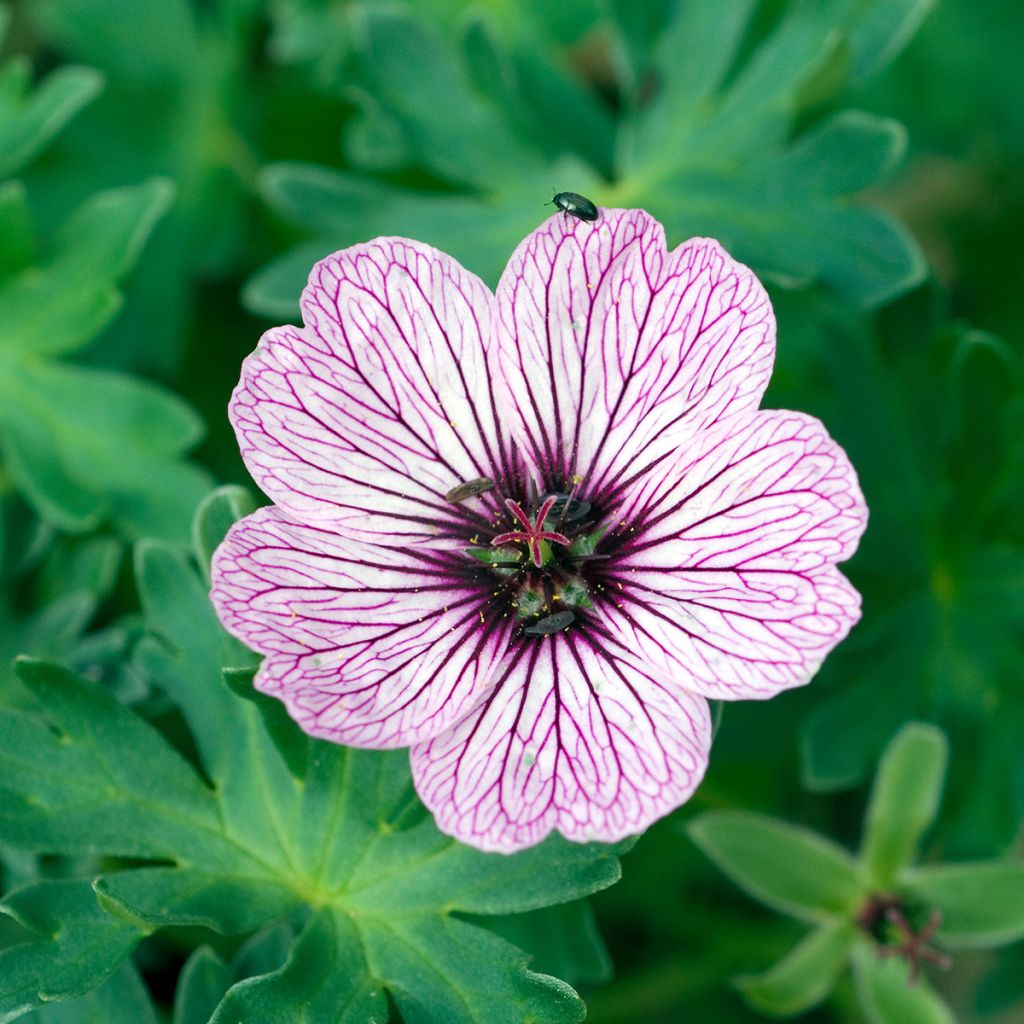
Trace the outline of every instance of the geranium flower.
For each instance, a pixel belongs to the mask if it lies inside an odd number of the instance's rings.
[[[705,771],[711,734],[707,699],[759,699],[806,682],[859,616],[859,596],[833,565],[851,555],[867,519],[865,506],[848,459],[816,420],[796,412],[757,410],[773,364],[775,327],[770,302],[756,277],[712,240],[694,239],[667,253],[661,226],[641,210],[605,210],[593,225],[556,214],[519,245],[494,293],[445,253],[406,238],[382,238],[335,253],[315,266],[301,301],[305,326],[270,329],[245,364],[229,410],[246,464],[273,504],[236,524],[214,558],[212,597],[225,628],[265,656],[255,686],[281,700],[306,733],[336,742],[374,748],[410,747],[414,784],[441,829],[481,849],[510,851],[539,842],[554,828],[573,840],[611,841],[639,831],[689,798]]]

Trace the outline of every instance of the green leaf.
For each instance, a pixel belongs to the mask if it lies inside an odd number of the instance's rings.
[[[280,109],[285,94],[269,76],[252,75],[264,5],[230,1],[207,13],[185,0],[35,0],[24,9],[24,18],[44,52],[96,66],[106,79],[103,93],[59,139],[60,162],[34,168],[33,195],[51,218],[65,216],[73,199],[158,175],[173,180],[178,198],[135,272],[125,309],[95,345],[104,362],[169,376],[180,366],[187,329],[193,324],[193,297],[198,279],[209,274],[229,276],[249,232],[243,199],[260,160],[253,150],[254,135],[280,134],[272,124],[296,126],[285,145],[329,129],[308,126],[305,94]]]
[[[804,920],[820,921],[832,914],[846,915],[861,902],[865,889],[855,863],[847,852],[824,838],[805,829],[748,812],[710,811],[689,822],[687,832],[708,857],[738,885],[755,899],[779,911]]]
[[[228,965],[208,946],[199,946],[189,957],[182,969],[175,993],[173,1017],[173,1024],[207,1024],[233,980],[233,973]]]
[[[521,137],[506,132],[495,111],[470,88],[465,71],[454,60],[438,30],[403,8],[374,5],[353,5],[353,39],[362,86],[398,122],[414,160],[446,180],[486,187],[496,178],[506,178],[515,171],[537,163],[539,156]]]
[[[144,981],[131,961],[127,961],[97,989],[73,999],[45,1004],[27,1015],[17,1019],[23,1024],[160,1024],[161,1020],[154,1005]]]
[[[42,517],[64,529],[81,532],[107,520],[129,537],[153,535],[179,541],[188,536],[184,526],[196,504],[209,487],[208,473],[180,460],[201,434],[203,426],[191,408],[165,389],[122,374],[90,368],[10,359],[0,352],[0,432],[11,475]]]
[[[0,179],[16,174],[35,157],[79,110],[93,99],[103,86],[102,76],[90,68],[70,66],[61,67],[51,73],[30,92],[30,74],[27,62],[16,58],[0,68]]]
[[[984,948],[1008,944],[1024,937],[1024,864],[1010,861],[987,861],[973,863],[926,865],[910,869],[901,875],[901,884],[925,905],[941,912],[943,921],[937,934],[943,944],[953,948]]]
[[[260,189],[269,203],[283,215],[315,231],[317,237],[268,264],[247,282],[242,299],[251,310],[277,316],[294,316],[312,264],[333,251],[380,234],[394,234],[420,239],[453,255],[475,273],[494,285],[515,245],[541,219],[543,203],[551,196],[551,172],[545,171],[531,183],[521,176],[503,194],[487,201],[477,197],[412,191],[364,177],[306,164],[282,163],[269,165],[260,175]]]
[[[315,235],[313,241],[274,261],[251,279],[244,294],[247,306],[262,313],[291,316],[312,258],[382,233],[419,238],[450,253],[493,286],[512,249],[542,219],[538,205],[554,185],[584,192],[600,205],[644,207],[664,222],[671,245],[693,235],[715,235],[754,269],[790,286],[819,281],[857,303],[875,307],[923,280],[927,269],[915,240],[896,220],[860,201],[860,193],[892,173],[904,155],[905,132],[894,122],[847,110],[816,123],[807,109],[823,109],[853,73],[862,81],[904,45],[921,17],[918,1],[838,0],[784,6],[780,19],[762,14],[755,3],[694,2],[641,9],[618,3],[601,30],[613,43],[584,89],[569,70],[580,55],[558,50],[533,32],[512,32],[494,17],[467,19],[465,33],[432,24],[420,9],[353,4],[349,35],[340,30],[346,20],[321,15],[324,33],[346,38],[334,51],[337,74],[360,109],[345,133],[351,174],[311,166],[279,165],[265,173],[261,186],[274,208]],[[597,80],[618,98],[614,116],[598,99]],[[313,60],[329,59],[320,45]]]
[[[895,958],[879,958],[871,946],[865,942],[856,949],[853,962],[856,988],[862,1009],[869,1024],[957,1024],[949,1008],[930,987],[925,979],[920,978],[911,986],[906,963]]]
[[[19,848],[70,854],[101,852],[123,856],[161,858],[173,847],[179,855],[196,854],[205,846],[207,861],[214,858],[209,844],[223,849],[214,796],[190,766],[166,744],[153,727],[119,703],[102,688],[79,679],[63,668],[22,658],[17,665],[19,675],[39,706],[38,714],[0,709],[5,744],[0,756],[2,786],[9,795],[0,808],[0,841]]]
[[[210,484],[207,473],[182,461],[182,456],[201,437],[202,425],[195,413],[180,399],[161,388],[117,372],[54,363],[43,358],[81,347],[106,325],[121,303],[116,283],[128,271],[171,197],[168,182],[159,179],[137,187],[120,189],[92,197],[64,226],[40,264],[20,267],[0,283],[0,449],[12,480],[46,521],[68,531],[85,531],[107,522],[127,536],[151,535],[181,541],[183,525]],[[8,260],[22,261],[24,241],[8,252]]]
[[[201,946],[194,951],[182,969],[175,995],[173,1024],[207,1024],[231,986],[238,980],[276,972],[281,968],[287,959],[294,941],[294,931],[283,922],[262,929],[245,942],[227,965],[210,946]]]
[[[192,539],[193,549],[206,580],[209,580],[209,567],[214,552],[233,523],[255,510],[256,506],[250,492],[244,487],[228,485],[216,489],[204,498],[197,509],[193,522]]]
[[[787,1017],[803,1013],[820,1003],[831,991],[848,961],[856,936],[854,925],[838,919],[829,921],[814,930],[780,961],[767,971],[757,975],[747,975],[736,979],[735,984],[751,1007],[763,1014],[775,1017]]]
[[[139,929],[109,916],[100,909],[87,880],[48,880],[30,883],[11,892],[0,903],[0,911],[14,919],[30,933],[25,939],[0,950],[0,1022],[10,1021],[39,1003],[72,998],[98,986],[118,968],[139,941]]]
[[[29,264],[36,252],[36,239],[33,221],[24,186],[19,181],[10,181],[0,184],[0,288],[4,285],[13,273],[22,269]]]
[[[304,734],[291,727],[288,713],[282,702],[256,689],[253,684],[255,673],[253,668],[241,669],[225,668],[223,672],[224,681],[230,690],[237,696],[252,703],[256,707],[268,733],[289,770],[297,778],[302,778],[307,768],[308,748]]]
[[[934,820],[941,796],[947,760],[947,742],[939,729],[921,724],[911,724],[904,727],[888,746],[880,762],[867,812],[861,859],[873,883],[883,891],[891,888],[900,871],[913,859],[921,836]]]
[[[101,331],[118,311],[122,299],[115,285],[133,265],[149,235],[170,204],[174,189],[166,179],[156,179],[140,186],[101,193],[83,204],[51,243],[52,256],[40,266],[34,266],[7,282],[0,291],[0,346],[23,354],[54,355],[75,351]]]
[[[877,1],[869,5],[850,37],[850,62],[849,75],[852,84],[856,86],[862,84],[892,62],[917,31],[920,25],[935,5],[935,0],[890,0],[881,3]]]
[[[321,910],[313,916],[299,937],[286,964],[276,972],[238,983],[229,991],[211,1019],[210,1024],[229,1024],[241,1020],[272,1020],[281,1022],[320,1021],[342,1024],[386,1022],[388,1015],[383,995],[370,979],[355,927],[351,921],[329,910]]]
[[[825,688],[804,727],[803,777],[819,791],[849,787],[867,776],[888,739],[905,720],[926,719],[941,727],[957,752],[958,768],[947,778],[943,815],[935,836],[959,858],[982,857],[1007,847],[1017,834],[1024,805],[1024,752],[1019,741],[1024,718],[1016,693],[1024,647],[1024,562],[1020,550],[1020,500],[1013,483],[1024,478],[1024,407],[1019,401],[1022,362],[1012,349],[960,326],[936,329],[927,293],[910,297],[870,323],[833,312],[816,325],[815,334],[836,340],[815,356],[804,394],[827,396],[826,421],[847,449],[859,475],[877,528],[865,534],[850,578],[864,595],[865,617],[824,670],[835,684],[831,694]],[[872,395],[872,417],[863,416],[865,395]],[[783,394],[771,403],[786,406],[794,397]],[[788,334],[782,309],[780,336]]]
[[[889,174],[902,157],[906,135],[898,124],[851,110],[835,116],[797,139],[792,145],[777,152],[762,152],[726,176],[712,166],[700,166],[697,154],[689,154],[695,166],[675,171],[654,189],[649,187],[638,200],[682,237],[702,233],[718,238],[735,256],[778,281],[791,286],[823,281],[852,302],[875,307],[923,280],[927,269],[924,259],[909,233],[890,217],[847,200],[846,196]]]
[[[493,917],[479,917],[474,920],[507,941],[531,954],[531,967],[539,972],[551,975],[575,984],[599,985],[610,981],[613,971],[611,959],[598,930],[592,909],[587,899],[539,909],[527,913]]]

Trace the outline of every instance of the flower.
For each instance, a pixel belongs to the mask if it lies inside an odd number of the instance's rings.
[[[306,733],[341,743],[374,748],[410,747],[413,782],[441,829],[483,850],[512,851],[538,842],[555,828],[573,841],[611,841],[636,833],[688,799],[704,774],[711,740],[708,699],[765,698],[806,681],[859,617],[859,596],[833,565],[852,554],[867,518],[853,469],[819,422],[800,413],[757,409],[773,365],[775,325],[769,299],[755,276],[712,240],[694,239],[667,253],[662,227],[642,210],[604,210],[595,224],[555,215],[518,246],[494,293],[447,254],[406,238],[382,238],[335,253],[315,266],[301,301],[305,327],[272,328],[246,362],[229,410],[249,472],[275,503],[236,523],[214,557],[212,599],[225,628],[265,657],[254,684],[282,701]]]

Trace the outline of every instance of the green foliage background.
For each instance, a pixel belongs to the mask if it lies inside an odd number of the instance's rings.
[[[868,784],[885,746],[906,721],[933,722],[949,740],[945,796],[914,837],[924,864],[995,859],[1018,870],[1024,814],[1024,482],[1024,111],[1018,79],[1024,15],[1015,0],[476,0],[25,0],[0,6],[0,874],[0,1021],[85,1022],[579,1020],[606,1021],[760,1021],[756,976],[782,957],[807,930],[747,898],[711,862],[731,863],[711,825],[740,810],[787,820],[853,849],[860,837]],[[848,573],[864,596],[864,620],[807,689],[724,710],[707,780],[691,803],[624,851],[550,844],[511,859],[475,855],[440,837],[410,794],[402,757],[347,752],[303,739],[270,707],[249,700],[248,657],[218,631],[201,580],[212,544],[248,505],[246,479],[224,411],[242,359],[269,324],[297,317],[297,296],[314,259],[377,234],[404,234],[445,248],[493,285],[512,247],[543,219],[552,187],[583,192],[603,206],[645,206],[665,224],[670,244],[714,234],[768,282],[779,318],[778,363],[766,404],[815,413],[852,455],[871,510],[871,526]],[[944,1003],[906,1005],[883,978],[871,1020],[1024,1022],[1024,926],[1005,925],[997,949],[958,951],[952,972],[930,977]],[[806,1020],[844,1023],[865,1020],[856,980],[836,963],[836,987]],[[360,850],[392,868],[386,883],[360,873]]]

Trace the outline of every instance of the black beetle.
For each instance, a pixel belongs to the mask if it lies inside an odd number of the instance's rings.
[[[554,195],[551,204],[555,205],[566,216],[570,215],[584,221],[591,222],[598,220],[599,212],[597,207],[589,198],[573,192],[559,192]]]

